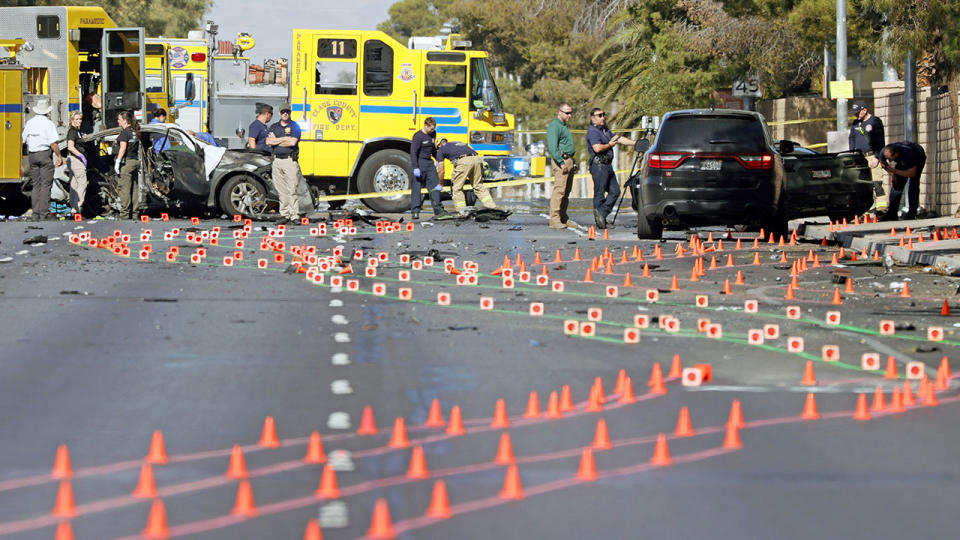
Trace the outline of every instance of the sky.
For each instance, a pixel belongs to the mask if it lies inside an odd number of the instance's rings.
[[[235,41],[238,32],[247,32],[256,40],[256,47],[247,54],[255,63],[262,63],[263,59],[281,57],[289,59],[291,55],[292,33],[293,28],[375,30],[377,25],[388,18],[388,9],[395,0],[274,0],[267,2],[260,0],[215,0],[213,7],[205,16],[203,21],[212,20],[219,25],[218,40]]]

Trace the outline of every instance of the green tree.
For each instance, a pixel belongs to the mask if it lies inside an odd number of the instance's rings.
[[[400,0],[391,5],[388,11],[389,19],[379,24],[377,29],[383,31],[402,42],[412,36],[431,36],[439,34],[443,24],[449,20],[448,10],[454,0]]]
[[[101,6],[118,26],[143,26],[147,36],[185,37],[188,31],[200,28],[204,13],[213,4],[212,0],[108,0],[100,1],[78,0],[40,0],[36,1],[14,0],[0,0],[0,6],[61,6],[65,5],[76,6]]]

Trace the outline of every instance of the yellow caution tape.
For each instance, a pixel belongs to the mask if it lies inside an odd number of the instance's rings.
[[[392,191],[376,192],[355,194],[335,195],[318,197],[318,201],[341,201],[359,199],[391,197],[409,195],[412,190],[394,190]],[[551,182],[555,179],[553,176],[545,177],[528,178],[502,181],[486,181],[484,185],[490,188],[511,187],[532,184]],[[576,174],[573,179],[589,178],[590,174]],[[451,186],[445,186],[441,191],[451,192]],[[621,174],[631,172],[627,170],[619,170],[614,173]],[[472,185],[465,185],[463,190],[473,190]],[[422,187],[421,194],[427,194],[428,190]]]

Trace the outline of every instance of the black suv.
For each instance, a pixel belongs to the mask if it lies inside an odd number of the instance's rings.
[[[679,227],[738,224],[763,226],[767,231],[781,234],[787,230],[784,207],[785,174],[782,158],[775,148],[762,116],[756,112],[711,109],[674,111],[664,115],[654,142],[645,157],[640,171],[630,184],[634,207],[638,213],[638,237],[660,239],[664,226]]]

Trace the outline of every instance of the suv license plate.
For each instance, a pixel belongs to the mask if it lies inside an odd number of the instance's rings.
[[[700,170],[713,171],[720,171],[722,167],[722,163],[721,160],[711,159],[705,159],[700,161]]]
[[[830,168],[825,170],[812,170],[812,178],[817,179],[824,179],[831,178],[832,174]]]

